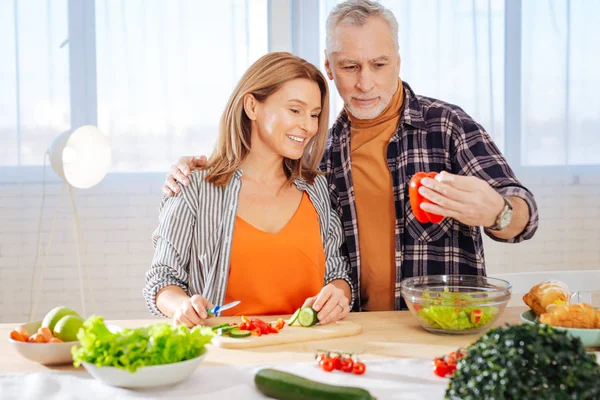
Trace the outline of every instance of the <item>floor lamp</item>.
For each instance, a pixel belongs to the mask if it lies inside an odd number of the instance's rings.
[[[85,248],[78,216],[73,187],[83,189],[91,188],[100,182],[107,174],[111,163],[111,148],[107,137],[95,126],[87,125],[64,132],[55,138],[46,152],[44,162],[44,175],[42,193],[42,203],[38,228],[38,240],[36,246],[36,253],[32,275],[29,321],[33,320],[42,287],[44,274],[47,264],[47,257],[52,241],[59,209],[60,209],[65,188],[68,189],[73,220],[73,230],[75,237],[75,245],[77,266],[79,275],[79,285],[82,315],[87,317],[83,279],[84,269],[86,276],[91,303],[94,309],[94,296],[85,258]],[[44,260],[38,282],[37,290],[34,290],[34,286],[39,249],[39,241],[45,193],[45,179],[46,157],[48,158],[53,169],[63,181],[61,192],[44,253]]]

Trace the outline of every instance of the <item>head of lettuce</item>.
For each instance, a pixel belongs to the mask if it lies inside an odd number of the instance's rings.
[[[173,326],[166,323],[162,323],[131,329],[123,329],[116,332],[111,332],[104,322],[103,318],[98,316],[91,316],[84,323],[77,336],[81,346],[74,346],[72,350],[74,366],[78,367],[83,362],[90,362],[98,367],[109,366],[119,368],[133,372],[142,367],[180,362],[198,357],[205,352],[205,345],[210,343],[214,334],[211,328],[197,326],[191,329],[183,325]]]

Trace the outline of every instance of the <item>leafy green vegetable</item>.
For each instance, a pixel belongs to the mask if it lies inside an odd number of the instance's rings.
[[[84,323],[77,336],[82,347],[73,346],[72,351],[74,364],[77,368],[83,361],[92,363],[99,367],[110,366],[119,368],[134,372],[140,367],[173,363],[188,360],[199,356],[204,353],[206,344],[210,342],[215,333],[208,327],[196,327],[189,329],[183,325],[175,326],[165,323],[131,329],[126,329],[113,333],[107,328],[102,317],[96,316],[90,316]]]
[[[490,323],[498,313],[498,309],[493,306],[482,304],[480,300],[473,307],[474,300],[470,295],[452,292],[446,289],[436,297],[432,297],[428,291],[424,292],[423,297],[430,300],[425,302],[425,305],[417,313],[420,319],[429,326],[433,328],[449,330],[468,330],[480,328]],[[472,313],[480,309],[480,315],[475,319]]]
[[[565,332],[545,325],[524,324],[497,328],[490,330],[467,349],[467,355],[459,361],[446,393],[446,399],[474,400],[479,399],[517,399],[521,400],[536,399],[600,399],[600,367],[596,362],[595,355],[586,353],[579,338],[568,336]]]

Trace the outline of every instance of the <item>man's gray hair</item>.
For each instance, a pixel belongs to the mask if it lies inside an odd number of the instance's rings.
[[[326,48],[328,52],[332,47],[332,38],[335,27],[339,24],[350,24],[360,26],[365,25],[369,17],[379,17],[386,21],[391,29],[394,42],[397,50],[399,49],[398,38],[398,23],[393,13],[388,9],[379,3],[371,0],[347,0],[336,5],[330,13],[326,22]]]

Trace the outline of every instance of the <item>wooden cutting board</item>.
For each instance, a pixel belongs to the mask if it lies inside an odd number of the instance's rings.
[[[362,330],[361,325],[348,321],[340,321],[322,326],[316,325],[308,328],[295,325],[293,326],[285,326],[279,333],[259,336],[251,336],[247,338],[233,338],[226,336],[215,336],[212,341],[213,345],[223,348],[240,349],[302,342],[358,335]],[[221,321],[222,323],[231,321]],[[269,319],[264,320],[269,321]]]

